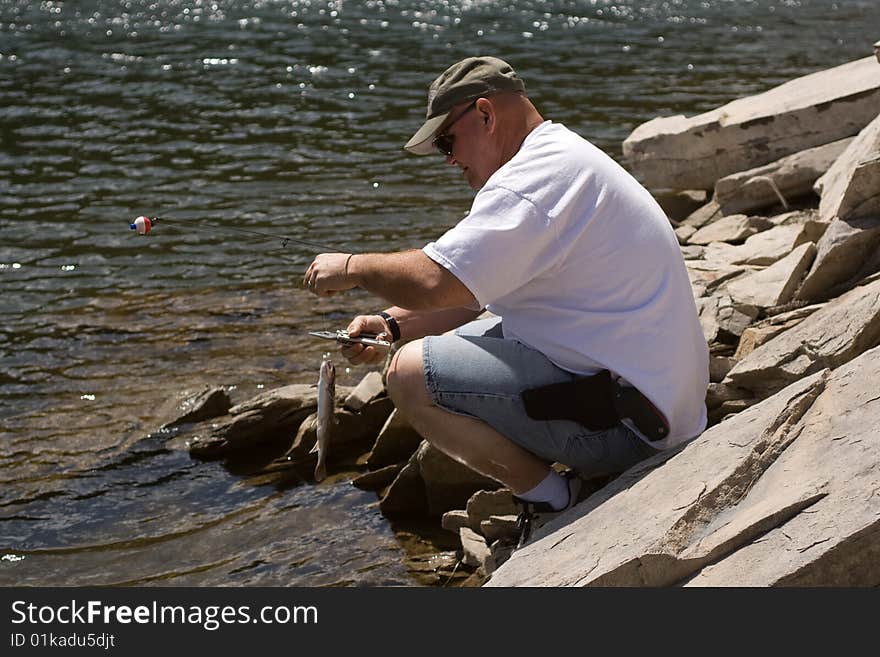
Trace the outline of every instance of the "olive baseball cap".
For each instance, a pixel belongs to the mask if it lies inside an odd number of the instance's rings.
[[[498,91],[525,91],[525,85],[510,65],[504,61],[494,57],[485,56],[467,58],[451,66],[432,82],[428,91],[427,120],[404,147],[408,151],[422,156],[434,152],[432,140],[454,106],[467,102]]]

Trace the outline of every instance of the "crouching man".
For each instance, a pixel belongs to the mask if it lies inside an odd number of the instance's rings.
[[[427,120],[404,147],[414,154],[440,153],[448,165],[457,166],[476,194],[468,216],[421,250],[381,254],[320,254],[305,273],[304,286],[320,296],[360,286],[393,304],[380,313],[353,318],[349,333],[383,332],[404,344],[389,367],[388,389],[399,411],[425,439],[450,456],[510,488],[531,513],[563,511],[577,501],[580,478],[558,474],[549,464],[559,461],[584,478],[619,473],[643,459],[697,436],[706,426],[705,395],[708,383],[708,354],[683,259],[669,221],[647,190],[602,151],[561,124],[543,118],[526,95],[524,83],[508,64],[494,57],[473,57],[450,66],[429,87]],[[342,351],[352,363],[374,363],[386,355],[376,348],[353,344]],[[497,317],[474,321],[484,308]]]

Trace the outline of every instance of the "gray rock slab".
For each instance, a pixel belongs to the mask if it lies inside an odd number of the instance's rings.
[[[725,216],[700,229],[688,238],[688,244],[706,245],[712,242],[725,242],[733,244],[743,242],[749,237],[768,228],[772,225],[768,220],[762,217],[749,216],[742,214]]]
[[[876,348],[835,371],[822,392],[790,433],[796,437],[793,443],[757,481],[748,496],[768,507],[782,507],[784,498],[817,498],[809,507],[766,531],[759,540],[752,541],[714,563],[705,566],[689,579],[687,586],[876,586],[880,581],[880,443],[880,399],[876,385],[880,378],[880,351]]]
[[[860,279],[873,266],[880,243],[880,217],[866,217],[846,220],[837,219],[832,222],[817,244],[817,254],[814,262],[796,296],[799,300],[821,300],[839,293],[841,287],[848,287],[849,282]]]
[[[880,113],[873,121],[863,129],[828,170],[816,183],[817,191],[820,195],[819,214],[823,220],[830,221],[835,218],[847,220],[863,217],[880,217]]]
[[[717,180],[725,176],[766,164],[800,151],[855,135],[875,118],[880,101],[880,72],[874,57],[867,57],[792,80],[758,95],[738,99],[711,111],[689,118],[680,115],[654,119],[637,127],[623,142],[623,153],[631,171],[650,188],[693,189],[711,189]]]
[[[821,479],[801,483],[772,497],[751,495],[750,491],[798,436],[798,424],[823,389],[829,372],[823,371],[793,384],[780,393],[715,426],[673,454],[660,454],[635,466],[590,497],[537,531],[535,537],[496,571],[488,586],[667,586],[681,582],[816,503],[827,492]]]
[[[749,212],[777,205],[787,206],[793,200],[813,193],[813,186],[819,177],[825,174],[838,157],[842,154],[853,138],[847,138],[805,150],[785,157],[766,165],[729,175],[717,180],[713,197],[719,204],[724,215]]]
[[[815,257],[816,247],[813,243],[808,242],[796,248],[786,257],[758,272],[737,279],[725,285],[725,292],[736,302],[763,308],[782,305],[791,300],[800,285],[804,275]]]
[[[751,390],[762,397],[775,392],[794,381],[823,368],[837,368],[880,343],[880,280],[856,288],[823,306],[797,325],[758,347],[736,365],[729,373],[727,378],[733,385]]]

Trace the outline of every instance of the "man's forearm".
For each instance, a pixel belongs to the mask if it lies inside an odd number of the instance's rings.
[[[353,278],[356,285],[403,309],[423,311],[434,311],[475,305],[475,299],[468,289],[452,274],[431,260],[420,249],[402,252],[383,254],[355,254],[348,261],[347,274]]]
[[[454,308],[430,312],[409,310],[399,307],[393,307],[386,310],[397,321],[400,331],[400,340],[405,341],[415,340],[430,335],[439,335],[456,328],[476,318],[481,311],[464,308]]]

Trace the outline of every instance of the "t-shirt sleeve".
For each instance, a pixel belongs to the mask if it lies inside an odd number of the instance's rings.
[[[555,266],[560,253],[555,226],[531,201],[508,189],[495,187],[480,192],[475,199],[469,215],[438,239],[422,248],[426,255],[455,275],[470,290],[482,308],[494,302]]]

